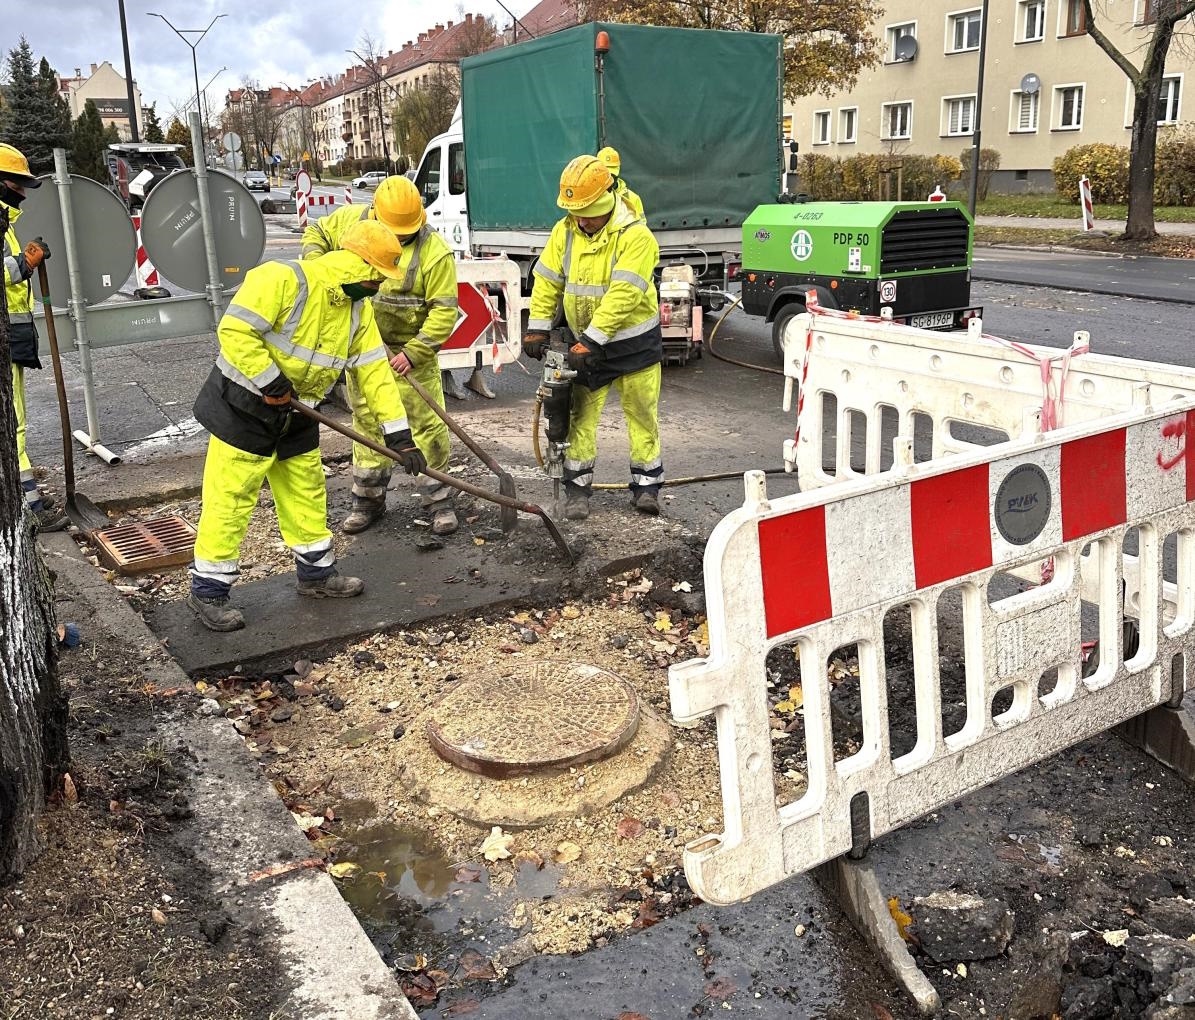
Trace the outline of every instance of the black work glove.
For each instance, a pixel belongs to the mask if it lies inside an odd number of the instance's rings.
[[[281,374],[261,389],[262,400],[268,405],[275,408],[280,408],[288,405],[292,396],[296,395],[291,381],[283,374]]]
[[[534,360],[543,360],[549,345],[549,334],[538,331],[530,331],[525,333],[522,341],[523,351]]]
[[[567,358],[568,366],[575,371],[582,373],[587,371],[596,366],[602,357],[602,350],[582,336],[569,348]]]
[[[409,428],[400,431],[388,434],[384,437],[386,447],[398,455],[404,470],[411,475],[423,474],[427,467],[426,459],[415,443]]]

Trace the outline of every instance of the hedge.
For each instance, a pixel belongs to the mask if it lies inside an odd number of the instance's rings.
[[[1130,147],[1103,143],[1092,143],[1073,147],[1054,160],[1053,167],[1056,191],[1060,197],[1077,204],[1079,199],[1079,178],[1086,174],[1091,184],[1093,201],[1097,203],[1122,204],[1128,201]],[[1195,125],[1187,125],[1159,128],[1155,162],[1155,202],[1164,205],[1195,205]]]
[[[875,154],[862,154],[842,159],[816,153],[807,153],[799,159],[798,168],[802,189],[817,200],[874,200],[880,197],[881,166],[890,162],[892,158]],[[945,188],[959,180],[963,170],[961,162],[952,156],[938,155],[932,156],[906,155],[901,157],[902,197],[906,200],[925,200],[938,184]],[[981,182],[985,166],[981,160]]]

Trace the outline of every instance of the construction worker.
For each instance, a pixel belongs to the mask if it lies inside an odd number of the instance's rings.
[[[644,207],[640,197],[633,191],[629,187],[621,176],[621,162],[619,152],[612,147],[606,146],[597,152],[597,157],[609,171],[614,179],[614,188],[616,196],[622,198],[631,208],[638,218],[645,219]]]
[[[381,424],[379,432],[410,474],[418,474],[426,465],[414,441],[368,300],[382,278],[397,275],[401,249],[393,233],[376,221],[356,222],[339,240],[343,249],[303,262],[270,261],[251,270],[218,325],[219,357],[195,404],[195,416],[210,432],[189,603],[205,626],[216,631],[237,630],[245,624],[241,613],[228,605],[230,589],[238,576],[238,554],[264,479],[270,483],[282,537],[294,552],[299,594],[315,597],[353,597],[364,591],[361,579],[337,575],[326,511],[326,486],[320,458],[318,425],[310,419],[292,414],[288,406],[292,396],[313,407],[347,369],[357,391]]]
[[[618,391],[630,438],[630,486],[633,507],[651,516],[659,513],[658,491],[663,477],[658,424],[662,350],[657,293],[652,278],[660,252],[652,233],[628,203],[612,192],[612,175],[598,158],[585,154],[572,160],[561,174],[557,204],[569,213],[555,225],[535,268],[528,327],[523,343],[527,355],[540,360],[546,351],[551,326],[561,301],[573,340],[568,353],[568,364],[578,372],[572,391],[565,476],[565,517],[581,521],[588,516],[597,446],[597,425],[612,384]]]
[[[16,147],[0,143],[0,219],[4,224],[4,245],[0,255],[3,259],[5,294],[9,319],[9,335],[13,398],[16,421],[17,450],[21,482],[27,507],[34,515],[41,531],[58,531],[67,524],[64,512],[53,507],[53,501],[40,492],[26,448],[26,419],[25,369],[41,369],[38,353],[38,336],[33,319],[33,300],[32,277],[51,251],[40,236],[21,246],[15,228],[27,190],[39,188],[41,183],[32,173],[26,158]]]
[[[456,325],[457,315],[457,281],[452,251],[438,234],[426,225],[426,215],[419,191],[407,177],[393,176],[384,180],[377,188],[372,209],[366,214],[348,206],[308,227],[303,236],[304,259],[334,248],[346,226],[369,215],[395,233],[404,249],[398,278],[384,282],[373,302],[378,327],[389,352],[415,440],[431,468],[446,472],[451,449],[448,428],[403,378],[410,372],[442,409],[445,403],[437,353]],[[383,515],[393,463],[357,443],[353,449],[353,507],[341,529],[352,535],[366,530]],[[453,505],[453,490],[427,477],[421,484],[420,497],[436,535],[449,535],[460,526]],[[377,439],[377,421],[350,382],[349,393],[356,429]]]

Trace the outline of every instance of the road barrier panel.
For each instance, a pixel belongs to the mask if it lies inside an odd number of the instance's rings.
[[[492,368],[497,375],[504,365],[517,361],[521,354],[521,315],[524,307],[518,263],[502,256],[493,258],[457,260],[456,265],[458,288],[458,320],[453,332],[437,354],[441,370]]]
[[[893,470],[769,501],[762,472],[747,473],[745,503],[716,526],[704,553],[710,655],[671,667],[672,714],[681,722],[716,715],[725,831],[690,842],[683,859],[693,891],[712,904],[729,904],[839,856],[971,792],[1161,705],[1176,705],[1190,685],[1195,603],[1195,399],[1183,396],[1163,409],[1133,410],[925,463],[901,463]],[[800,659],[808,785],[796,800],[777,804],[765,663],[771,649],[793,645]],[[911,620],[916,721],[915,744],[896,756],[892,751],[884,645],[884,616],[900,607]],[[943,733],[938,608],[949,590],[961,595],[966,721],[956,733]],[[835,751],[828,666],[835,650],[858,648],[863,745],[845,757]],[[1055,565],[1049,583],[1003,598],[997,577],[1048,559]],[[1137,605],[1121,605],[1125,536],[1139,536]],[[1098,612],[1099,668],[1083,676],[1083,599]],[[1170,612],[1163,601],[1162,543],[1176,534],[1177,573]],[[1139,645],[1122,651],[1125,619],[1136,622]],[[1012,692],[1009,707],[992,710],[999,693]],[[1045,691],[1042,677],[1055,668],[1056,683]]]

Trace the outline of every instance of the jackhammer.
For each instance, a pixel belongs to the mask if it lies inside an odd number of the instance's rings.
[[[563,479],[565,453],[569,445],[567,438],[569,433],[572,389],[577,372],[568,367],[565,351],[548,349],[545,355],[540,385],[536,393],[533,428],[536,458],[553,482],[553,499],[559,501],[561,483]],[[548,452],[545,459],[540,447],[539,434],[539,419],[541,408],[547,423]]]

